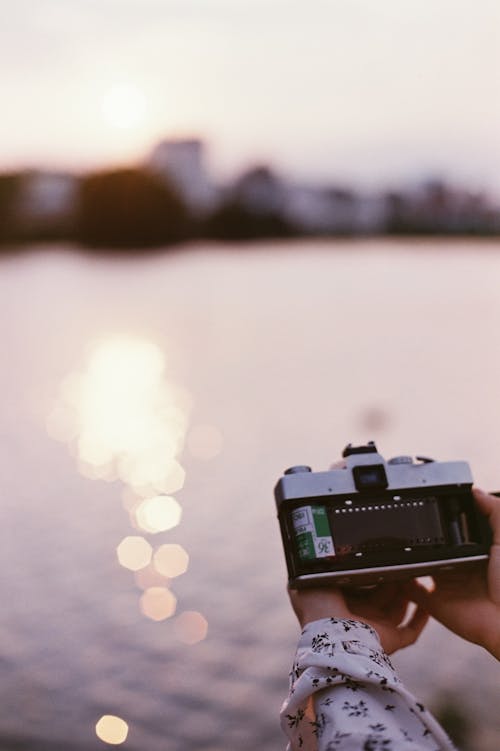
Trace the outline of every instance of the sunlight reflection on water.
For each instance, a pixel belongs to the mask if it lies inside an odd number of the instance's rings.
[[[128,733],[128,725],[124,720],[116,716],[110,715],[103,715],[96,724],[96,736],[106,743],[112,745],[120,745],[126,740]]]
[[[165,587],[158,586],[154,586],[145,590],[140,599],[140,604],[142,613],[149,618],[155,621],[159,621],[164,620],[172,616],[175,612],[177,603],[177,599],[173,593]]]
[[[47,418],[47,430],[50,436],[67,444],[77,458],[79,471],[86,477],[111,481],[119,479],[126,485],[122,493],[122,503],[129,513],[132,526],[147,534],[155,535],[175,528],[181,522],[182,510],[180,503],[168,493],[181,491],[185,481],[185,470],[177,460],[185,444],[191,400],[188,394],[165,378],[165,357],[158,344],[145,339],[117,336],[100,342],[92,347],[84,370],[64,378],[57,402]],[[190,557],[181,545],[174,543],[162,544],[156,550],[142,535],[128,535],[118,545],[116,551],[120,565],[135,573],[135,583],[142,592],[139,601],[140,612],[148,619],[160,622],[175,615],[178,597],[169,589],[170,580],[186,573]],[[174,635],[187,646],[205,639],[208,626],[206,619],[199,613],[187,610],[176,619]],[[118,717],[106,715],[96,725],[96,735],[107,744],[120,744],[127,738],[128,725]],[[200,426],[194,438],[194,453],[208,459],[220,452],[221,436],[213,426]]]
[[[132,571],[137,571],[145,567],[150,563],[152,555],[152,547],[143,537],[137,536],[126,536],[117,547],[117,554],[119,562],[122,566]]]
[[[172,529],[180,523],[182,512],[181,506],[174,498],[167,496],[156,496],[142,500],[134,510],[136,520],[139,527],[143,530],[152,534]]]
[[[203,640],[206,636],[208,628],[208,624],[206,620],[199,612],[193,611],[185,611],[179,615],[174,625],[174,629],[180,641],[186,644],[194,644]]]
[[[85,475],[105,479],[119,479],[142,495],[170,492],[172,487],[181,489],[183,481],[183,472],[177,460],[184,444],[190,406],[190,399],[187,394],[165,378],[165,358],[159,346],[148,340],[117,336],[99,343],[92,348],[85,371],[71,375],[63,381],[59,400],[48,417],[47,430],[52,437],[76,445],[79,466]]]
[[[156,551],[154,555],[154,568],[161,574],[169,578],[174,578],[186,572],[188,567],[189,560],[189,556],[182,546],[174,543],[161,545]]]

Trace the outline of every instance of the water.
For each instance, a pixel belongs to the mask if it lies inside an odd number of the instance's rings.
[[[500,381],[500,256],[497,243],[368,242],[353,243],[302,243],[240,247],[199,246],[186,251],[138,259],[96,259],[65,249],[46,248],[0,261],[3,360],[0,381],[3,396],[2,427],[1,581],[4,605],[0,619],[0,721],[5,749],[102,749],[94,728],[101,714],[117,714],[130,724],[126,748],[171,751],[275,750],[284,747],[277,718],[298,631],[284,593],[284,568],[271,490],[282,469],[296,463],[324,469],[348,441],[376,440],[383,454],[422,453],[443,459],[468,458],[479,485],[499,489]],[[209,621],[207,638],[189,647],[178,640],[174,618],[155,623],[139,611],[140,590],[132,573],[119,565],[115,549],[124,536],[135,534],[121,498],[124,483],[90,479],[79,472],[75,451],[47,436],[46,421],[60,395],[60,385],[68,374],[84,369],[93,342],[120,336],[153,342],[165,352],[167,377],[189,391],[193,400],[188,426],[211,425],[223,436],[222,451],[205,460],[185,449],[179,459],[187,471],[185,486],[176,496],[184,511],[177,528],[147,537],[153,545],[172,541],[183,545],[191,557],[188,571],[170,584],[178,599],[177,612],[197,610]],[[445,693],[462,705],[475,726],[475,750],[497,750],[500,730],[496,711],[497,663],[487,655],[432,623],[416,646],[396,657],[397,666],[411,688],[432,705]]]

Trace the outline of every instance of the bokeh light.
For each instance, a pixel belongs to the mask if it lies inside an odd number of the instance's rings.
[[[161,545],[156,551],[153,559],[156,570],[168,578],[174,578],[186,572],[189,562],[189,555],[181,545],[173,543]]]
[[[218,428],[212,425],[204,424],[200,424],[193,427],[190,431],[187,439],[187,443],[190,453],[196,458],[204,460],[208,460],[213,458],[220,454],[223,444],[223,438],[222,434]]]
[[[184,445],[190,400],[188,395],[165,378],[165,358],[159,346],[150,340],[124,336],[116,336],[102,341],[91,349],[85,371],[68,376],[62,384],[60,399],[47,417],[47,431],[53,438],[75,444],[80,471],[89,478],[111,480],[118,477],[142,497],[175,492],[182,488],[185,480],[185,473],[177,458]]]
[[[208,631],[208,623],[202,614],[196,611],[184,611],[175,619],[174,626],[174,630],[178,639],[185,644],[192,645],[205,639]]]
[[[177,602],[175,595],[166,587],[154,586],[145,590],[141,597],[140,602],[141,612],[147,617],[155,621],[159,621],[164,620],[170,617],[175,613]]]
[[[155,534],[173,529],[181,522],[182,508],[172,494],[183,489],[186,474],[178,459],[184,445],[191,402],[190,396],[165,378],[165,357],[159,345],[147,339],[125,336],[115,336],[103,340],[90,349],[85,369],[81,372],[70,374],[61,384],[59,399],[47,417],[47,432],[54,438],[68,443],[70,453],[74,456],[81,474],[93,480],[121,480],[125,485],[121,493],[123,506],[129,514],[132,526],[142,533]],[[189,556],[182,546],[176,544],[162,545],[158,550],[153,564],[153,547],[141,534],[126,536],[115,549],[120,565],[134,572],[136,585],[143,591],[140,601],[140,609],[143,615],[157,622],[170,617],[176,612],[177,598],[167,587],[171,579],[187,571]]]
[[[137,506],[134,513],[138,526],[145,531],[152,533],[166,531],[173,528],[179,524],[182,514],[182,510],[178,502],[173,498],[169,496],[157,496],[144,500]]]
[[[169,585],[169,579],[162,574],[151,564],[139,570],[134,573],[134,578],[137,585],[140,589],[145,590],[157,586],[164,587]]]
[[[174,459],[169,464],[168,473],[162,482],[158,484],[158,489],[162,491],[163,493],[168,494],[179,492],[184,486],[186,474],[184,469],[178,461]]]
[[[118,559],[121,565],[126,568],[133,571],[137,571],[145,567],[150,563],[152,556],[152,547],[149,542],[140,536],[126,536],[117,547],[117,553]]]
[[[117,479],[117,475],[112,462],[99,465],[95,465],[84,461],[80,459],[78,462],[78,470],[83,476],[93,480],[113,481]]]
[[[97,737],[104,742],[111,745],[117,745],[121,744],[126,740],[129,730],[128,725],[124,720],[117,716],[111,715],[104,715],[99,720],[96,725],[95,729]]]
[[[132,514],[135,510],[139,503],[140,503],[141,499],[132,489],[127,486],[126,485],[123,489],[121,494],[122,504],[125,509]]]

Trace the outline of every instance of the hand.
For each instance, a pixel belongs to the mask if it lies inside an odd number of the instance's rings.
[[[371,589],[361,589],[347,592],[335,587],[300,590],[288,590],[292,606],[302,627],[315,620],[331,617],[354,619],[368,624],[378,633],[383,649],[389,654],[415,642],[428,620],[428,615],[423,608],[418,607],[409,620],[405,620],[409,602],[404,583],[395,582],[381,585]]]
[[[500,660],[500,499],[481,490],[474,488],[473,494],[477,504],[482,512],[487,516],[493,531],[493,541],[487,566],[480,564],[434,576],[434,589],[430,591],[417,581],[407,584],[407,595],[427,611],[445,626],[460,636],[485,648]]]

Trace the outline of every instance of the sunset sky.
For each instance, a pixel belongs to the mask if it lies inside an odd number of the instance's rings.
[[[500,193],[500,3],[496,0],[308,0],[39,0],[4,0],[0,39],[0,89],[2,93],[2,115],[0,119],[0,169],[39,165],[75,169],[133,161],[143,157],[160,137],[198,135],[207,139],[212,173],[224,177],[256,161],[268,161],[289,176],[345,179],[367,185],[438,175]]]

